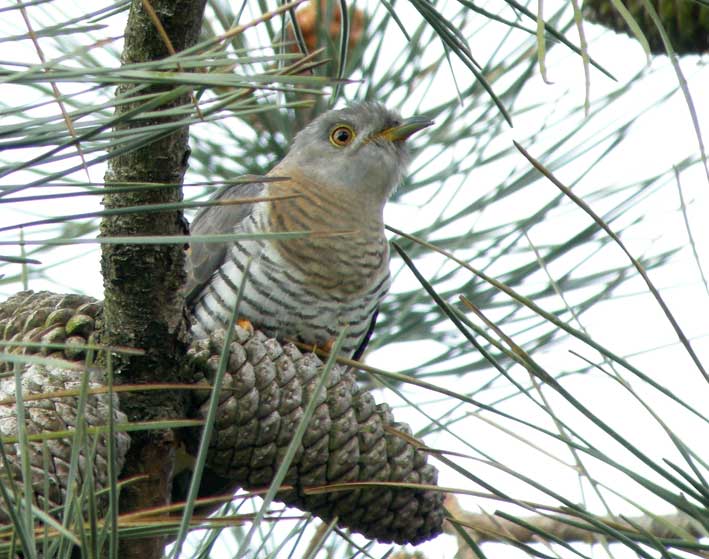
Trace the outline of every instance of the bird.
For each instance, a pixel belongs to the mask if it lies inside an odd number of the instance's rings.
[[[189,245],[185,294],[194,339],[209,337],[213,331],[228,325],[241,283],[246,281],[237,314],[267,335],[327,349],[346,327],[338,354],[359,360],[371,336],[380,303],[390,287],[389,250],[383,219],[384,206],[403,178],[412,155],[406,139],[434,123],[424,115],[403,119],[397,112],[372,101],[329,110],[313,120],[296,135],[285,156],[265,175],[266,179],[223,187],[213,198],[221,202],[255,197],[272,198],[266,201],[205,206],[197,214],[190,227],[191,234],[296,232],[309,231],[310,235],[291,238],[257,238],[225,243],[194,242]]]

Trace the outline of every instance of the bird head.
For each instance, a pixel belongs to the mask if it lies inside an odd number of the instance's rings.
[[[396,113],[377,103],[363,103],[337,110],[331,110],[319,116],[297,134],[287,155],[275,171],[280,174],[292,174],[294,169],[302,177],[318,185],[339,189],[373,205],[383,206],[402,179],[410,159],[410,150],[406,140],[414,133],[433,124],[430,119],[422,117],[403,119]]]

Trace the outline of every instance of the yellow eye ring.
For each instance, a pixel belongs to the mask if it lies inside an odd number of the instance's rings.
[[[340,124],[333,128],[329,137],[331,143],[337,147],[344,147],[350,144],[355,139],[355,133],[352,127],[344,124]]]

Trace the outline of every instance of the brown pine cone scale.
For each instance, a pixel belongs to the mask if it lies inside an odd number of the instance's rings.
[[[378,540],[417,544],[440,533],[443,517],[442,496],[439,492],[386,486],[308,495],[306,489],[344,482],[397,482],[436,485],[437,472],[427,461],[426,454],[384,427],[412,435],[408,425],[395,422],[388,404],[375,404],[371,393],[359,389],[351,372],[339,365],[330,370],[325,392],[319,395],[316,408],[283,483],[294,486],[294,490],[279,494],[279,499],[289,505],[310,511],[327,520],[338,517],[340,525]],[[208,455],[208,466],[217,474],[247,489],[261,488],[268,485],[275,474],[323,371],[323,364],[314,353],[303,354],[292,344],[282,344],[258,331],[251,333],[237,326],[228,366],[222,384],[219,412]],[[218,331],[210,338],[193,343],[190,354],[196,382],[210,386],[216,373],[224,340],[224,331]],[[198,391],[196,406],[200,417],[206,417],[210,391]],[[197,437],[190,437],[196,446]]]
[[[8,346],[0,349],[13,354],[37,354],[63,360],[83,360],[85,347],[94,331],[96,318],[100,313],[100,304],[88,297],[75,295],[61,295],[45,292],[21,292],[0,304],[0,340],[14,342],[35,342],[67,344],[65,349],[22,346]],[[33,500],[41,509],[58,507],[65,501],[73,442],[73,436],[29,443],[29,454]],[[31,399],[24,400],[25,424],[29,435],[75,430],[78,423],[79,396]],[[48,366],[33,364],[22,368],[21,380],[23,398],[59,392],[79,390],[83,374],[89,374],[88,389],[100,388],[103,384],[98,372],[85,372],[64,368],[59,364]],[[90,435],[90,441],[97,436],[98,440],[93,450],[82,446],[78,458],[77,491],[85,479],[93,479],[96,491],[108,487],[108,452],[107,435]],[[14,376],[0,380],[0,400],[8,403],[0,404],[0,437],[18,437],[17,411],[14,402],[16,394]],[[10,468],[0,468],[0,482],[9,488],[11,484],[21,491],[23,478],[19,443],[12,442],[2,445]],[[108,425],[109,397],[106,393],[87,396],[82,418],[88,428]],[[122,468],[131,439],[125,432],[117,432],[115,439],[115,456],[117,472]],[[114,423],[125,423],[127,418],[119,409],[118,398],[113,395]],[[13,370],[13,363],[0,360],[0,372]],[[9,522],[4,503],[0,503],[0,522]],[[103,498],[99,504],[106,505]]]

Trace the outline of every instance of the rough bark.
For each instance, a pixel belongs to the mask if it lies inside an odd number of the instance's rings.
[[[102,251],[102,270],[105,292],[104,323],[101,338],[102,343],[143,349],[145,354],[139,356],[113,355],[116,383],[142,383],[179,381],[180,366],[184,359],[186,342],[182,316],[183,300],[180,289],[184,279],[184,253],[181,245],[105,245]],[[131,182],[175,184],[174,188],[146,188],[130,192],[105,195],[104,206],[108,208],[175,202],[182,200],[181,185],[189,155],[187,126],[180,126],[171,133],[129,153],[119,155],[110,160],[105,179],[107,184]],[[123,476],[147,474],[146,481],[131,485],[121,496],[121,512],[166,504],[169,500],[174,453],[172,432],[131,433],[131,447]],[[174,50],[178,52],[194,44],[199,35],[206,0],[150,0],[149,7],[153,8]],[[133,0],[126,29],[122,64],[127,65],[166,57],[171,51],[144,7],[148,1]],[[145,213],[103,218],[101,229],[102,237],[130,236],[180,235],[185,233],[183,217],[179,210],[160,213]],[[168,392],[152,392],[148,394],[133,393],[123,396],[121,406],[131,421],[184,417],[185,407],[182,395]],[[158,539],[122,541],[120,557],[145,559],[162,556],[163,541]],[[144,127],[170,120],[157,117],[152,119],[138,118],[121,123],[120,129]],[[191,102],[186,93],[160,109],[166,109]],[[133,110],[138,106],[140,102],[118,105],[117,114]],[[117,95],[130,95],[132,85],[118,87]],[[153,92],[167,89],[172,86],[152,87]]]

